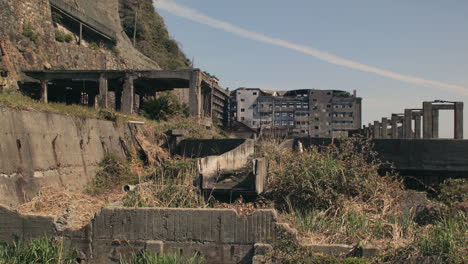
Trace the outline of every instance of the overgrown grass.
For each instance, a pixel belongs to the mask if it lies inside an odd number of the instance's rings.
[[[45,237],[41,237],[28,241],[16,240],[10,243],[4,243],[0,244],[0,264],[69,264],[76,263],[76,258],[77,256],[76,251],[65,248],[61,241],[59,241]]]
[[[72,42],[73,38],[72,35],[66,33],[59,30],[56,30],[55,33],[55,40],[59,42],[64,42],[68,43]]]
[[[149,119],[156,120],[156,121],[163,120],[167,120],[175,116],[188,117],[189,113],[188,105],[179,102],[175,95],[169,92],[163,92],[159,97],[150,99],[144,102],[141,106],[141,111],[142,115]]]
[[[468,200],[468,179],[449,179],[443,182],[439,187],[440,191],[439,191],[437,199],[447,204],[454,203],[460,203]]]
[[[194,187],[194,180],[197,174],[196,160],[188,159],[184,159],[178,160],[172,159],[165,162],[159,167],[154,170],[152,174],[147,176],[146,182],[139,184],[135,190],[128,192],[123,199],[124,206],[131,207],[158,207],[193,208],[208,207],[198,188]]]
[[[137,175],[132,172],[130,168],[130,164],[128,161],[124,161],[112,155],[106,155],[100,163],[98,164],[99,168],[93,181],[91,185],[88,189],[89,194],[99,194],[110,190],[114,187],[119,185],[130,184],[136,184],[139,180]]]
[[[178,254],[157,255],[157,254],[150,252],[144,251],[143,253],[135,255],[128,260],[122,260],[121,263],[124,264],[202,264],[206,262],[201,257],[195,256],[188,258],[183,257]]]
[[[38,44],[39,39],[39,35],[35,32],[31,23],[28,22],[23,24],[23,30],[22,35],[28,38],[33,42],[36,44]]]

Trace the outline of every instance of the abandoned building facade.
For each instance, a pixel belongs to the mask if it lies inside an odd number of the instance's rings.
[[[308,89],[298,90],[269,92],[256,88],[239,88],[231,93],[231,116],[234,121],[243,123],[251,128],[269,133],[269,132],[283,135],[323,137],[347,136],[350,132],[359,130],[361,126],[361,110],[362,98],[357,97],[355,91],[352,95],[345,91]]]

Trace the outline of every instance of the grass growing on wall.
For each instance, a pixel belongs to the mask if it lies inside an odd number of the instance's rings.
[[[40,237],[30,241],[16,240],[10,243],[4,243],[0,244],[0,264],[72,264],[76,263],[76,251],[66,248],[61,241],[45,237]]]

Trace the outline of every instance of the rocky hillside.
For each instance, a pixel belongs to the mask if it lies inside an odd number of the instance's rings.
[[[190,62],[180,48],[177,42],[171,38],[161,16],[155,10],[151,0],[120,0],[120,14],[123,29],[128,36],[133,39],[135,28],[135,14],[137,14],[136,25],[136,48],[144,54],[157,62],[164,69],[168,69],[172,70],[189,68]]]
[[[21,72],[25,70],[64,69],[111,69],[115,70],[130,69],[178,69],[187,67],[188,63],[176,42],[170,39],[161,17],[156,13],[149,0],[142,1],[138,35],[138,50],[133,47],[132,42],[126,33],[133,32],[129,24],[132,19],[134,7],[130,0],[109,0],[103,1],[81,0],[24,0],[20,1],[0,0],[0,57],[0,89],[17,89],[17,82],[25,79]],[[79,24],[76,19],[58,11],[50,3],[60,4],[86,16],[89,20],[105,27],[116,34],[112,40],[101,38],[93,31],[83,26],[83,39],[79,39]]]

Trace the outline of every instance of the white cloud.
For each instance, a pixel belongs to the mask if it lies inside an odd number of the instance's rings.
[[[398,73],[371,66],[330,54],[312,47],[298,44],[276,38],[269,37],[263,34],[252,31],[239,27],[227,22],[210,17],[194,9],[178,4],[172,0],[154,0],[156,7],[167,11],[177,16],[189,19],[196,22],[220,29],[245,38],[282,47],[300,52],[330,63],[366,72],[372,73],[396,80],[409,83],[425,86],[438,88],[455,92],[459,94],[468,95],[468,89],[462,86],[417,77]]]

